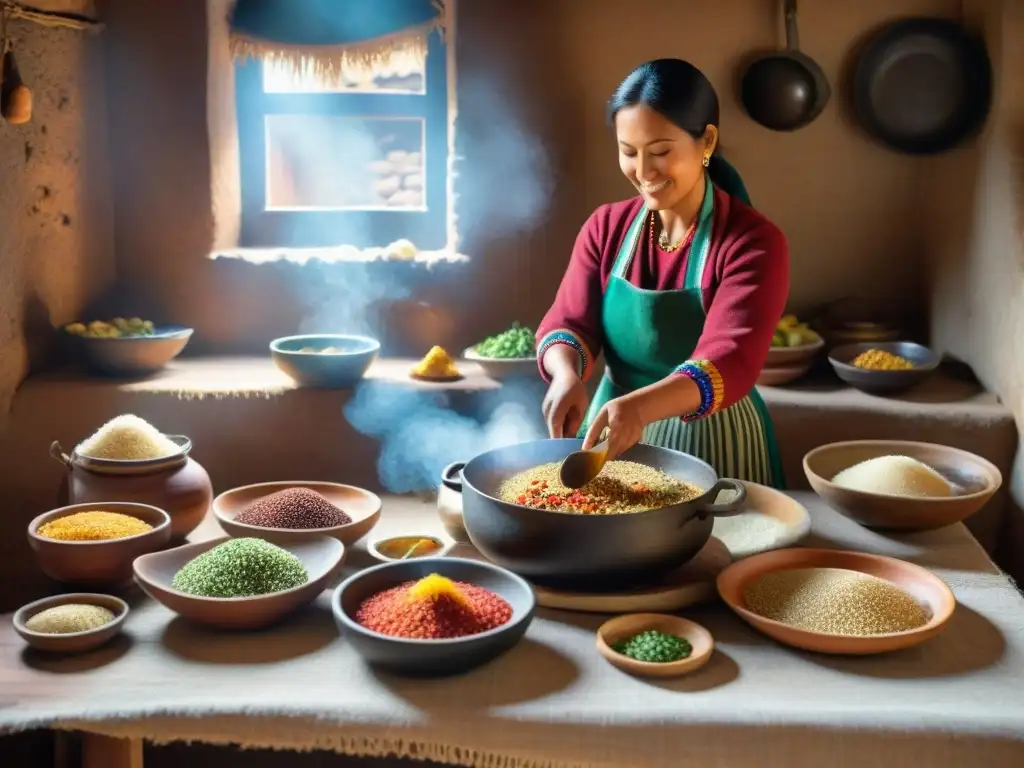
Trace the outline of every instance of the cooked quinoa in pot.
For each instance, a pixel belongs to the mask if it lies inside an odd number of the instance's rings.
[[[501,501],[544,510],[591,515],[624,514],[648,511],[691,501],[705,492],[694,485],[677,480],[656,469],[632,461],[614,460],[605,464],[599,476],[579,489],[569,489],[559,482],[559,462],[548,463],[519,473],[504,481],[498,488],[497,495]]]

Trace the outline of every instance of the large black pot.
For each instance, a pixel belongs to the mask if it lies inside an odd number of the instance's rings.
[[[514,474],[545,463],[559,461],[582,446],[581,439],[549,439],[522,443],[489,451],[470,460],[461,471],[461,483],[445,471],[445,486],[462,491],[465,528],[473,545],[491,561],[536,582],[585,590],[635,586],[651,581],[685,563],[700,551],[711,536],[714,516],[740,513],[747,492],[741,482],[718,478],[712,466],[690,455],[640,443],[620,457],[652,467],[705,490],[701,497],[685,503],[646,512],[611,515],[582,515],[534,509],[498,500],[497,487]],[[731,490],[735,495],[728,503],[714,504],[720,491]]]

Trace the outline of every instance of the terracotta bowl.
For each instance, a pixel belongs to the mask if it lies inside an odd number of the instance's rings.
[[[167,545],[171,537],[171,519],[165,511],[153,506],[130,502],[98,502],[65,506],[39,515],[28,524],[27,535],[30,546],[42,571],[51,578],[66,583],[97,585],[115,585],[132,579],[132,562],[138,557],[159,550]],[[152,530],[129,537],[97,541],[68,541],[45,538],[36,533],[39,527],[50,521],[83,511],[104,511],[132,516],[153,525]]]
[[[100,646],[114,638],[121,630],[130,607],[121,599],[109,595],[90,593],[68,593],[44,598],[28,604],[17,610],[13,617],[13,625],[16,633],[32,647],[42,651],[58,653],[82,653]],[[85,604],[103,607],[112,611],[115,617],[112,621],[98,628],[79,632],[63,634],[52,634],[36,632],[28,629],[25,624],[34,616],[47,609],[66,604]]]
[[[965,520],[980,510],[1001,486],[1002,476],[999,468],[980,456],[952,447],[935,444],[905,441],[863,440],[827,444],[811,450],[803,459],[804,470],[812,489],[837,511],[865,526],[873,528],[912,531],[935,529]],[[837,486],[830,480],[839,472],[858,463],[885,455],[902,455],[917,459],[935,469],[954,485],[956,494],[946,498],[923,498],[901,497],[851,490]]]
[[[329,482],[313,481],[284,481],[263,483],[239,487],[222,493],[213,500],[213,512],[222,529],[232,537],[259,537],[279,543],[283,541],[295,541],[315,536],[328,536],[350,546],[370,532],[380,519],[382,504],[380,497],[369,491],[353,486]],[[235,517],[256,499],[290,488],[305,488],[317,492],[348,514],[352,522],[346,525],[314,529],[294,529],[257,526],[236,522]]]
[[[807,375],[813,364],[813,360],[808,360],[804,362],[764,367],[756,380],[756,384],[760,386],[780,386],[791,383]]]
[[[771,347],[766,358],[766,367],[791,366],[799,364],[805,364],[809,367],[817,353],[824,347],[824,340],[820,338],[812,342],[794,347]]]
[[[902,341],[891,342],[870,342],[849,344],[835,348],[829,353],[829,361],[837,376],[844,382],[857,389],[874,394],[893,394],[911,389],[921,383],[938,367],[941,360],[940,356],[928,348],[912,342]],[[873,349],[884,351],[903,357],[914,365],[912,369],[887,371],[869,370],[856,367],[852,363],[859,354]]]
[[[870,655],[903,649],[918,645],[932,638],[944,629],[955,608],[956,600],[948,586],[938,577],[924,568],[896,559],[863,553],[838,550],[792,548],[763,553],[735,563],[724,570],[717,578],[718,591],[725,603],[738,615],[755,629],[780,643],[805,650],[829,654],[850,655]],[[765,618],[747,609],[743,596],[745,587],[760,576],[777,571],[817,567],[853,570],[887,580],[901,588],[929,610],[931,619],[921,628],[902,632],[863,636],[831,634],[810,631]]]
[[[681,676],[700,669],[710,660],[714,650],[714,641],[709,631],[699,624],[673,615],[652,613],[639,613],[620,616],[609,620],[598,629],[596,641],[598,652],[611,664],[632,675],[648,678],[668,678]],[[658,663],[637,661],[614,650],[612,646],[646,630],[654,630],[686,639],[692,646],[691,656],[674,662]]]
[[[292,589],[260,596],[233,598],[207,598],[184,593],[172,588],[171,583],[178,570],[194,558],[231,538],[225,537],[183,546],[138,558],[134,563],[135,579],[148,595],[172,611],[193,622],[224,629],[243,630],[260,629],[278,622],[290,614],[313,601],[325,588],[340,568],[345,554],[344,545],[336,539],[318,535],[301,541],[274,542],[301,559],[311,578],[308,583]]]
[[[534,616],[537,601],[530,584],[512,572],[489,563],[457,558],[441,558],[433,557],[386,563],[363,570],[345,580],[332,595],[332,608],[335,620],[344,637],[369,664],[394,673],[416,676],[443,676],[463,673],[495,659],[514,647],[524,636]],[[425,577],[432,573],[485,588],[503,597],[512,606],[512,616],[506,624],[479,634],[450,639],[414,639],[389,636],[365,628],[354,619],[360,605],[368,598],[384,590]]]
[[[408,533],[380,538],[370,542],[367,548],[368,553],[375,559],[381,562],[399,562],[427,557],[445,557],[453,547],[454,543],[432,534],[416,533]],[[428,555],[421,555],[409,557],[394,557],[386,553],[386,548],[389,543],[401,539],[418,539],[416,538],[428,539],[436,545],[436,549]]]

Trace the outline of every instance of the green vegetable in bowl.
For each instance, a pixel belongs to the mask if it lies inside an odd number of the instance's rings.
[[[615,644],[613,648],[616,652],[638,661],[652,663],[668,663],[687,658],[692,654],[692,646],[687,639],[654,630],[647,630],[631,637],[620,643]]]
[[[530,358],[536,355],[535,333],[531,329],[516,322],[508,330],[487,338],[475,345],[474,351],[482,357],[501,359]]]

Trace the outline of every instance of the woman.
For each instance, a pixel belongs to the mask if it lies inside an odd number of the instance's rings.
[[[720,475],[781,487],[785,485],[769,413],[754,387],[787,299],[789,286],[789,250],[782,231],[751,207],[739,174],[717,155],[719,106],[713,86],[696,67],[679,59],[659,59],[639,66],[621,83],[610,102],[609,116],[617,138],[620,168],[640,196],[598,207],[581,229],[555,301],[538,328],[538,356],[542,375],[550,385],[542,407],[552,438],[580,434],[591,448],[607,426],[610,458],[618,455],[639,441],[688,452],[710,463]],[[607,369],[588,408],[585,381],[602,351]]]

